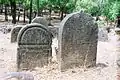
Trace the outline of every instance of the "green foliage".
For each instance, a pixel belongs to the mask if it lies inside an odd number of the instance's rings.
[[[83,10],[85,12],[92,14],[94,16],[98,16],[103,15],[107,17],[107,19],[111,20],[115,20],[118,15],[120,15],[120,1],[118,0],[77,0],[77,5],[76,3],[75,11],[78,11]]]
[[[53,11],[60,11],[66,13],[71,13],[75,11],[78,11],[83,10],[85,12],[89,13],[94,16],[100,16],[102,15],[107,17],[107,19],[111,20],[115,20],[117,16],[120,16],[120,0],[33,0],[33,10],[36,11],[40,11],[38,10],[42,11],[44,9],[51,9]],[[17,4],[20,3],[24,6],[25,9],[29,9],[30,7],[30,0],[0,0],[0,4],[10,4],[12,2],[16,1]]]
[[[100,0],[99,1],[99,2],[95,0],[78,0],[75,8],[75,11],[80,11],[81,10],[88,13],[92,14],[94,16],[102,14],[101,13],[101,6],[102,6],[104,5],[100,4]]]
[[[29,9],[30,7],[30,0],[24,0],[23,3],[23,5],[25,9]]]
[[[64,13],[69,13],[73,12],[73,11],[75,8],[75,0],[56,0],[56,2],[54,2],[55,7],[61,11],[66,12]]]
[[[0,0],[0,4],[9,4],[9,0]]]
[[[75,8],[75,4],[76,4],[73,0],[69,0],[69,1],[66,5],[66,10],[64,10],[68,13],[69,13],[73,12]]]
[[[35,10],[39,10],[45,8],[47,4],[46,0],[34,0],[33,3],[33,9]]]
[[[120,1],[110,1],[112,2],[108,1],[108,3],[107,3],[105,8],[104,6],[103,15],[105,15],[108,19],[112,20],[115,20],[116,18],[120,13]]]

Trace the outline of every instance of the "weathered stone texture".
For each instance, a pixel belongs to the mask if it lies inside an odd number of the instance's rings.
[[[108,41],[108,34],[107,30],[103,28],[99,28],[98,36],[98,40],[101,41],[106,42],[104,41]]]
[[[20,25],[16,26],[12,29],[11,34],[11,43],[17,42],[17,37],[20,30],[23,26],[24,25]]]
[[[32,21],[32,23],[36,23],[44,25],[46,27],[48,27],[48,23],[46,19],[42,17],[35,17]]]
[[[70,68],[83,66],[90,67],[95,65],[96,63],[97,44],[98,34],[98,28],[97,24],[93,21],[93,18],[89,15],[82,12],[78,13],[79,12],[67,15],[61,23],[61,25],[59,29],[58,46],[58,59],[60,63],[60,67],[61,71],[63,71]]]
[[[50,32],[49,33],[48,29],[43,26],[44,25],[34,23],[32,24],[27,25],[23,28],[22,28],[19,34],[18,39],[18,48],[17,59],[18,69],[20,69],[20,70],[24,68],[31,69],[35,68],[36,67],[43,67],[43,66],[48,64],[50,62],[52,55],[52,50],[51,46],[52,42],[52,36]]]

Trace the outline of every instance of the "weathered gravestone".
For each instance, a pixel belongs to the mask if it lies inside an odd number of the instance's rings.
[[[58,59],[60,63],[60,67],[61,71],[65,71],[67,69],[75,67],[80,67],[84,66],[87,67],[91,67],[96,65],[96,58],[98,37],[98,27],[96,23],[94,23],[93,18],[89,15],[82,12],[76,12],[78,13],[74,13],[67,15],[61,23],[61,25],[59,29],[58,46]]]
[[[40,24],[33,23],[35,24],[31,24],[27,25],[21,29],[18,36],[18,40],[17,59],[18,70],[27,69],[32,69],[36,67],[43,67],[43,66],[48,64],[51,60],[52,52],[51,43],[52,45],[52,36],[51,34],[46,27]]]
[[[44,25],[47,29],[48,28],[51,33],[52,33],[53,37],[56,37],[58,29],[58,28],[51,26],[48,27],[48,23],[46,19],[42,17],[35,17],[32,21],[32,23],[36,23]]]
[[[12,29],[11,34],[11,43],[17,42],[17,37],[19,32],[23,25],[19,25],[17,26],[16,26]]]
[[[46,19],[42,17],[35,17],[32,21],[32,23],[38,23],[43,25],[47,27],[48,27],[48,23]]]

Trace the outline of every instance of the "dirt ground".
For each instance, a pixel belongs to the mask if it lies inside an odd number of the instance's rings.
[[[61,73],[58,68],[58,65],[56,61],[55,50],[53,50],[53,60],[54,62],[50,64],[49,65],[42,68],[37,68],[31,71],[26,71],[33,74],[35,78],[35,80],[117,80],[117,67],[116,62],[117,58],[117,54],[119,54],[118,47],[115,45],[118,45],[117,38],[119,36],[116,36],[113,30],[112,32],[108,34],[108,41],[98,41],[97,59],[97,66],[92,68],[87,69],[81,68],[76,68],[67,70],[69,71],[63,72]],[[0,33],[0,76],[4,75],[7,72],[12,72],[16,71],[16,61],[17,47],[17,43],[10,43],[11,33],[3,34],[1,30]],[[57,41],[56,37],[53,41],[53,47],[56,46],[57,48]],[[10,80],[12,80],[11,78]]]

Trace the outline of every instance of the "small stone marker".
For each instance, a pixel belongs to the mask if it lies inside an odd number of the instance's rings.
[[[11,34],[11,43],[17,42],[17,37],[19,32],[23,25],[19,25],[17,26],[16,26],[12,29]]]
[[[60,70],[63,71],[64,71],[70,68],[77,67],[85,67],[83,66],[87,67],[91,67],[96,65],[96,58],[97,50],[98,34],[98,27],[97,25],[93,20],[92,16],[89,15],[82,12],[75,12],[77,13],[73,13],[66,16],[61,23],[61,25],[59,29],[58,46],[58,58],[60,65]]]
[[[46,19],[42,17],[35,17],[32,21],[32,23],[36,23],[44,25],[46,27],[48,27],[48,23]]]
[[[108,34],[107,30],[103,28],[99,28],[98,37],[98,41],[100,41],[104,42],[108,41]]]
[[[52,54],[52,50],[51,46],[52,42],[52,36],[51,34],[46,27],[40,24],[34,23],[30,24],[29,24],[25,26],[25,27],[21,29],[19,35],[18,34],[18,39],[17,60],[18,69],[20,70],[25,69],[32,69],[36,67],[43,67],[43,66],[48,64],[51,60]]]
[[[115,31],[117,35],[120,35],[120,28],[115,28]]]

